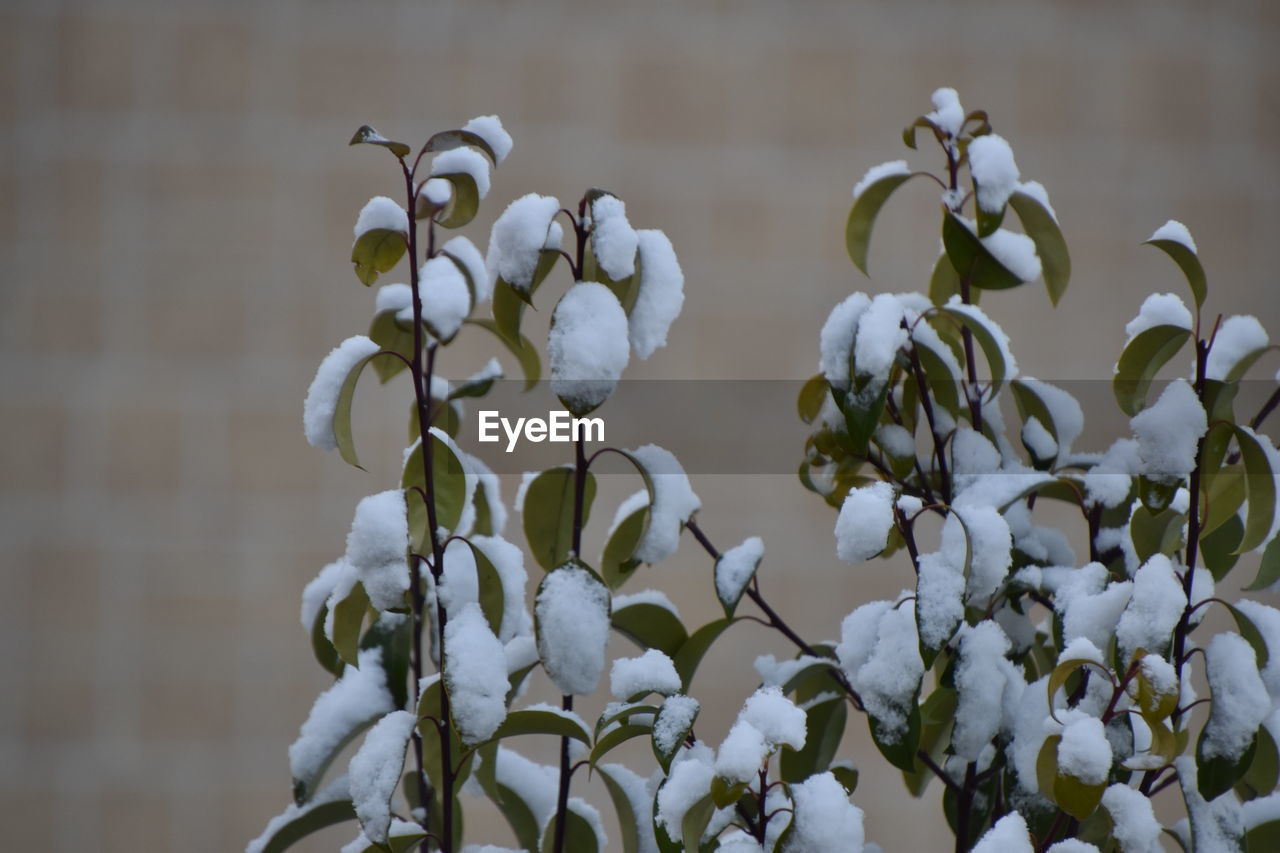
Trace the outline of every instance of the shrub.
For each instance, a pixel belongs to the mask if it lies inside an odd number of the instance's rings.
[[[358,465],[349,419],[356,384],[370,364],[382,383],[407,370],[413,391],[412,434],[400,484],[359,502],[345,549],[304,591],[302,617],[319,663],[334,675],[289,751],[295,800],[248,849],[274,852],[322,826],[358,818],[361,834],[343,850],[499,850],[463,844],[462,785],[475,786],[500,807],[522,849],[582,853],[606,846],[599,812],[570,793],[581,769],[605,787],[618,814],[623,851],[872,851],[854,797],[860,774],[837,754],[850,709],[866,717],[874,743],[914,797],[936,778],[957,851],[1156,851],[1164,834],[1188,851],[1271,849],[1280,841],[1277,737],[1280,727],[1280,611],[1215,595],[1244,551],[1263,552],[1252,591],[1280,581],[1276,488],[1280,457],[1260,428],[1280,394],[1247,421],[1233,411],[1243,377],[1269,345],[1254,317],[1209,318],[1207,278],[1187,229],[1169,221],[1147,241],[1174,260],[1189,285],[1191,307],[1173,293],[1151,295],[1129,325],[1112,386],[1129,428],[1100,452],[1077,451],[1084,411],[1067,390],[1019,375],[1007,336],[977,300],[1041,278],[1055,304],[1070,280],[1069,254],[1045,189],[1021,180],[1011,149],[982,111],[967,113],[949,88],[903,132],[908,148],[932,136],[945,168],[936,174],[896,161],[871,168],[856,187],[846,232],[850,258],[865,273],[873,221],[894,190],[919,178],[942,189],[942,247],[926,294],[852,294],[835,307],[820,334],[820,371],[799,391],[798,412],[809,427],[799,479],[836,511],[835,554],[854,564],[905,549],[914,573],[897,599],[859,604],[844,620],[837,644],[804,640],[766,600],[758,575],[765,547],[755,536],[722,552],[695,520],[700,502],[675,455],[655,445],[588,452],[580,434],[565,465],[529,474],[515,501],[528,554],[502,537],[508,515],[492,471],[460,444],[460,399],[485,396],[501,373],[495,361],[455,385],[438,378],[437,361],[460,334],[481,328],[510,352],[532,386],[542,373],[537,347],[521,332],[523,313],[555,271],[568,268],[570,284],[555,306],[548,346],[551,387],[568,414],[581,419],[607,402],[633,354],[645,359],[662,345],[683,301],[683,277],[670,241],[659,231],[633,229],[620,198],[592,189],[571,209],[538,194],[515,200],[495,222],[485,257],[466,237],[440,235],[471,221],[512,141],[494,116],[431,137],[418,154],[364,126],[351,142],[386,147],[402,169],[404,205],[378,196],[359,213],[352,257],[358,279],[368,286],[406,257],[410,283],[381,286],[368,336],[348,338],[323,361],[304,405],[307,440]],[[718,747],[698,739],[694,677],[705,652],[738,619],[744,603],[797,647],[794,660],[758,662],[761,680]],[[620,592],[642,566],[668,559],[686,530],[705,551],[724,617],[690,630],[661,591]],[[596,492],[591,466],[606,452],[628,460],[642,489],[618,508],[599,562],[587,563],[581,537]],[[1089,559],[1076,559],[1064,530],[1038,525],[1035,510],[1050,500],[1078,510]],[[529,733],[559,739],[559,767],[537,766],[502,742]],[[650,741],[655,763],[642,774],[606,759],[617,745],[637,737]],[[564,696],[560,706],[524,704],[522,686],[539,666]],[[595,692],[607,674],[614,701],[593,721],[575,714],[574,697]],[[1187,817],[1165,828],[1150,799],[1178,785]],[[1209,608],[1223,608],[1236,626],[1199,644],[1194,635]],[[1189,377],[1160,382],[1156,374],[1189,346],[1195,360]],[[638,644],[640,655],[607,661],[610,628]],[[323,781],[336,755],[363,735],[345,776]],[[1202,673],[1210,693],[1199,699],[1191,681]],[[541,569],[530,611],[525,587]],[[1002,403],[1013,398],[1012,437]]]

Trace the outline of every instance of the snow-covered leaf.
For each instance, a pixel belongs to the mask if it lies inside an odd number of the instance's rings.
[[[1161,249],[1179,266],[1187,280],[1195,300],[1197,309],[1202,306],[1207,294],[1207,282],[1205,273],[1194,244],[1186,230],[1180,223],[1171,221],[1159,229],[1145,243]]]
[[[595,768],[604,783],[617,813],[623,853],[644,853],[656,849],[653,826],[652,799],[648,793],[645,780],[621,764],[602,764]]]
[[[249,843],[246,848],[246,853],[281,853],[303,838],[329,826],[350,820],[355,820],[356,816],[348,791],[347,776],[336,779],[304,805],[290,804],[285,811],[270,821],[260,836]]]
[[[1013,288],[1023,284],[1024,280],[1001,263],[977,235],[956,215],[949,211],[944,214],[942,234],[945,248],[952,265],[962,279],[967,278],[972,286],[983,289],[997,290]]]
[[[575,470],[568,467],[556,467],[541,472],[529,484],[525,493],[522,517],[523,530],[531,552],[538,564],[549,571],[563,564],[572,555],[575,491]],[[582,525],[586,525],[596,490],[595,477],[588,471],[584,479],[582,515]]]
[[[502,160],[487,140],[481,135],[470,130],[462,129],[439,131],[431,136],[424,145],[422,151],[428,153],[438,153],[458,148],[464,146],[471,146],[483,152],[495,166]],[[406,155],[408,151],[406,146]]]
[[[1156,325],[1141,332],[1133,337],[1125,347],[1116,366],[1113,382],[1113,392],[1120,407],[1127,415],[1134,416],[1145,407],[1147,394],[1156,373],[1179,352],[1192,335],[1191,330],[1175,325]]]
[[[726,616],[732,616],[739,601],[754,577],[763,557],[764,549],[763,544],[759,537],[750,537],[739,545],[723,553],[716,562],[714,577],[716,591]]]
[[[609,625],[610,591],[591,569],[579,561],[572,560],[547,573],[539,585],[535,601],[534,617],[538,651],[544,669],[563,695],[587,694],[594,691],[604,668]]]
[[[800,782],[815,774],[827,770],[834,758],[844,734],[847,717],[847,706],[843,692],[831,692],[825,697],[805,704],[806,730],[807,735],[803,749],[795,750],[788,746],[783,746],[780,755],[779,772],[782,780],[788,782]]]
[[[846,224],[846,246],[851,260],[864,274],[868,274],[867,261],[869,241],[874,223],[883,205],[894,191],[914,175],[903,160],[876,166],[864,177],[855,190],[855,199]]]
[[[964,304],[958,301],[953,301],[937,310],[954,319],[970,330],[985,355],[989,366],[992,386],[990,391],[993,396],[998,393],[1006,378],[1016,374],[1017,368],[1012,359],[1008,344],[1008,335],[982,311],[975,306]]]
[[[475,479],[453,448],[453,442],[442,430],[432,427],[429,435],[437,526],[451,530],[455,529],[463,518],[475,488]],[[401,477],[401,486],[405,489],[410,534],[414,550],[420,553],[429,549],[428,515],[419,489],[425,489],[425,476],[422,446],[419,441],[407,455]]]
[[[669,772],[672,761],[686,741],[700,711],[700,704],[689,696],[674,696],[667,699],[660,708],[653,722],[652,739],[653,752],[664,772]]]
[[[1042,263],[1043,276],[1051,303],[1056,306],[1064,293],[1070,279],[1071,265],[1067,246],[1055,217],[1036,197],[1022,190],[1017,190],[1009,197],[1009,205],[1017,213],[1026,234],[1033,240]]]
[[[416,723],[415,715],[407,711],[399,710],[387,714],[369,730],[361,747],[351,759],[349,770],[352,801],[364,832],[371,842],[386,845],[391,819],[390,801],[400,780],[409,739]]]

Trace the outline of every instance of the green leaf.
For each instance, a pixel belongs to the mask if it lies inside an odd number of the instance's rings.
[[[712,796],[709,792],[696,801],[686,812],[682,820],[681,833],[685,851],[697,851],[701,849],[701,839],[716,809]]]
[[[697,668],[706,652],[717,638],[730,626],[741,619],[741,617],[727,617],[707,623],[694,632],[683,644],[675,655],[672,655],[676,669],[681,678],[683,690],[687,692]]]
[[[882,727],[875,717],[868,715],[867,719],[873,740],[883,756],[894,766],[904,771],[910,772],[914,769],[921,736],[921,716],[919,706],[914,704],[907,716],[907,731],[897,733],[896,739]]]
[[[293,815],[277,827],[261,848],[261,853],[281,853],[303,838],[330,826],[347,821],[356,819],[354,808],[349,798],[312,803],[301,808],[295,806],[285,813]]]
[[[1246,481],[1244,465],[1239,464],[1223,466],[1203,477],[1201,491],[1201,536],[1211,533],[1232,518],[1236,517],[1246,497]],[[1239,544],[1239,539],[1233,546]]]
[[[992,384],[992,395],[998,394],[1007,374],[1007,366],[1000,341],[1005,337],[1003,332],[983,314],[961,304],[961,306],[946,306],[939,308],[939,312],[953,318],[958,322],[970,330],[982,350],[990,368]]]
[[[464,539],[474,557],[479,594],[479,605],[494,636],[499,636],[505,611],[505,597],[501,577],[495,566],[485,553],[468,540]],[[476,488],[477,495],[482,494],[484,489]]]
[[[584,817],[573,810],[574,806],[571,802],[564,816],[565,830],[563,850],[575,853],[598,853],[599,849],[598,839],[592,826]],[[544,831],[539,849],[541,853],[555,853],[555,842],[558,825],[561,819],[561,815],[552,815]]]
[[[1062,810],[1078,820],[1085,820],[1097,809],[1107,785],[1105,781],[1095,784],[1087,784],[1060,769],[1054,781],[1053,792],[1053,799]]]
[[[634,642],[642,649],[656,648],[674,659],[689,639],[685,628],[679,619],[671,610],[658,604],[644,601],[629,604],[613,611],[611,618],[612,627],[621,634]]]
[[[406,707],[409,700],[407,682],[410,668],[411,620],[406,614],[383,613],[365,632],[360,642],[360,650],[375,648],[381,649],[381,665],[396,708]]]
[[[1258,573],[1254,581],[1245,590],[1250,591],[1264,589],[1280,581],[1280,536],[1276,536],[1268,545],[1263,552]]]
[[[384,384],[402,371],[407,369],[406,361],[411,361],[413,357],[414,337],[411,325],[407,329],[398,322],[394,311],[385,311],[375,315],[371,323],[368,337],[384,351],[398,353],[404,359],[388,356],[374,361],[373,366],[380,382]]]
[[[1053,408],[1041,397],[1039,391],[1040,385],[1048,385],[1049,383],[1030,384],[1019,379],[1014,379],[1009,383],[1020,420],[1025,424],[1031,417],[1035,417],[1053,437],[1056,442],[1060,442],[1058,427],[1051,413]]]
[[[1047,686],[1048,703],[1050,710],[1050,715],[1057,721],[1056,712],[1054,708],[1054,698],[1059,690],[1063,688],[1069,678],[1078,670],[1093,668],[1100,672],[1110,681],[1114,684],[1114,678],[1106,667],[1094,661],[1085,659],[1069,659],[1060,662],[1056,665],[1050,675]]]
[[[348,145],[367,144],[375,145],[387,148],[396,158],[403,158],[408,156],[411,150],[408,145],[388,139],[382,135],[372,127],[368,125],[363,125],[355,132]]]
[[[453,188],[450,200],[436,218],[437,223],[443,227],[453,229],[467,224],[475,217],[479,206],[479,192],[474,177],[468,173],[460,172],[435,175],[433,177],[449,180]]]
[[[434,431],[429,434],[437,525],[453,531],[461,519],[467,500],[467,482],[463,463],[448,445]],[[431,540],[426,509],[418,489],[425,489],[422,445],[418,442],[408,456],[402,472],[401,487],[406,490],[409,528],[414,549],[421,554]]]
[[[1250,618],[1232,604],[1225,605],[1235,621],[1240,634],[1252,647],[1256,656],[1257,669],[1261,670],[1266,667],[1269,661],[1269,650],[1265,638]]]
[[[320,607],[312,624],[310,636],[313,653],[318,663],[327,671],[336,676],[341,676],[344,664],[333,645],[325,634],[324,627],[327,617],[328,609],[327,602]]]
[[[539,355],[537,350],[527,337],[518,334],[515,343],[500,332],[495,321],[483,318],[474,318],[463,322],[484,328],[494,334],[516,358],[525,378],[524,391],[532,389],[541,376],[541,364]]]
[[[913,339],[912,343],[925,375],[927,385],[936,405],[944,409],[954,417],[961,413],[961,399],[958,385],[962,377],[952,372],[950,364],[946,358],[948,354],[934,348],[926,337]],[[947,344],[943,342],[941,346],[946,349]],[[915,385],[911,381],[903,385]]]
[[[571,738],[588,745],[592,742],[591,733],[583,722],[579,719],[549,710],[526,708],[510,712],[493,736],[494,740],[521,735],[537,734]]]
[[[354,363],[345,378],[340,388],[335,407],[332,425],[333,432],[341,458],[349,464],[364,470],[357,458],[352,431],[351,414],[355,391],[361,374],[366,366],[381,354],[387,360],[395,357],[380,351],[371,354]]]
[[[1244,775],[1235,786],[1238,794],[1245,801],[1267,796],[1275,792],[1280,784],[1280,752],[1274,739],[1266,725],[1258,727],[1256,746],[1252,759]]]
[[[1062,734],[1054,734],[1046,737],[1038,754],[1036,764],[1036,777],[1040,793],[1053,801],[1055,783],[1058,773],[1058,765],[1057,748],[1062,739]]]
[[[724,808],[737,802],[748,789],[746,783],[742,782],[731,783],[718,775],[712,778],[710,793],[716,808]]]
[[[664,773],[669,773],[671,764],[675,756],[684,744],[694,724],[701,709],[698,705],[691,717],[684,718],[684,703],[677,705],[664,702],[654,720],[651,741],[653,753]],[[668,735],[666,744],[659,744],[657,734],[660,730]],[[674,714],[679,725],[677,729],[673,727],[673,723],[669,718]],[[678,707],[679,711],[669,711],[669,709]]]
[[[928,755],[939,765],[944,764],[944,753],[949,741],[958,702],[957,692],[954,688],[942,686],[937,688],[921,705],[921,735],[918,750]],[[904,772],[904,781],[913,797],[920,797],[930,781],[935,777],[934,772],[921,761],[918,753],[912,772]]]
[[[849,762],[837,762],[829,767],[829,770],[846,791],[846,794],[851,795],[856,791],[859,780],[859,770]]]
[[[1237,549],[1237,554],[1256,548],[1265,541],[1274,521],[1276,506],[1276,476],[1271,467],[1268,455],[1256,434],[1246,426],[1236,426],[1235,435],[1245,466],[1246,495],[1249,504],[1243,540]]]
[[[619,707],[613,704],[606,706],[606,712],[602,713],[595,725],[595,735],[598,736],[606,727],[615,722],[625,722],[631,717],[639,714],[650,715],[657,715],[659,707],[643,701],[624,703]]]
[[[901,172],[883,176],[866,187],[855,200],[846,225],[846,246],[851,260],[864,274],[868,274],[867,263],[868,246],[874,222],[885,202],[894,191],[917,173]]]
[[[961,279],[967,279],[973,287],[994,290],[1009,289],[1025,283],[996,259],[973,231],[953,213],[947,211],[944,215],[942,234],[944,246],[951,263]]]
[[[1220,526],[1206,535],[1202,533],[1202,537],[1199,541],[1200,554],[1205,568],[1211,572],[1216,583],[1221,582],[1238,560],[1239,554],[1235,551],[1243,536],[1244,526],[1238,515],[1233,515]]]
[[[860,455],[864,454],[885,410],[891,383],[886,381],[842,396],[841,407],[850,439],[852,452]],[[936,388],[940,401],[945,398],[945,390]],[[919,349],[923,361],[927,357],[923,355],[927,350]]]
[[[1260,823],[1246,832],[1244,838],[1247,851],[1269,851],[1280,850],[1280,819]]]
[[[333,607],[333,646],[339,657],[346,663],[353,666],[357,666],[360,635],[365,616],[369,609],[369,599],[361,582],[357,581],[346,596]]]
[[[1129,532],[1139,564],[1143,563],[1154,554],[1172,555],[1182,544],[1182,529],[1187,517],[1171,509],[1166,509],[1155,512],[1144,506],[1138,506],[1134,511],[1130,521]]]
[[[392,229],[374,228],[363,233],[354,242],[351,253],[351,257],[358,279],[366,286],[372,285],[381,273],[387,272],[394,268],[407,249],[407,239],[404,232]]]
[[[1010,196],[1009,204],[1016,212],[1026,233],[1034,242],[1042,264],[1042,272],[1051,303],[1056,306],[1065,290],[1070,277],[1071,265],[1067,245],[1057,222],[1052,213],[1033,197],[1022,191],[1016,191]]]
[[[977,233],[979,237],[987,237],[994,233],[1000,226],[1004,219],[1005,211],[1003,207],[995,213],[989,213],[979,205],[976,210],[976,217]],[[979,187],[975,179],[975,192]]]
[[[953,295],[961,294],[961,287],[960,278],[947,255],[944,251],[939,255],[930,278],[928,294],[930,301],[936,306],[944,305]],[[975,290],[970,293],[972,303],[976,303],[979,292]]]
[[[641,833],[641,818],[627,793],[627,789],[622,781],[616,777],[617,771],[626,769],[619,765],[601,765],[596,768],[606,787],[618,817],[619,830],[622,838],[623,853],[639,853]],[[647,815],[643,819],[646,829],[652,821],[652,817]]]
[[[620,588],[631,576],[641,563],[633,555],[648,526],[649,510],[647,506],[634,511],[619,523],[610,536],[605,546],[601,560],[601,575],[612,591]]]
[[[1181,269],[1188,282],[1198,310],[1202,305],[1207,295],[1207,282],[1205,273],[1197,254],[1180,241],[1167,239],[1144,240],[1145,245],[1152,245],[1164,251]]]
[[[797,400],[797,410],[801,421],[807,424],[812,424],[817,418],[828,396],[829,388],[824,375],[818,374],[807,380],[802,387]]]
[[[589,763],[593,766],[614,748],[622,743],[637,737],[651,735],[653,728],[650,724],[627,723],[607,732],[596,741],[589,755]]]
[[[779,771],[782,780],[788,782],[800,782],[812,775],[825,771],[834,759],[844,733],[847,719],[847,707],[844,694],[837,694],[828,699],[811,705],[805,709],[807,735],[804,748],[798,751],[784,745],[781,749]]]
[[[1206,744],[1207,725],[1202,731],[1196,747],[1197,781],[1198,791],[1205,800],[1212,800],[1225,793],[1244,777],[1251,765],[1258,745],[1258,738],[1255,734],[1249,745],[1238,759],[1234,760],[1226,756],[1205,757],[1204,751]]]
[[[920,128],[927,127],[931,129],[936,140],[941,144],[945,136],[936,124],[925,116],[920,116],[911,124],[906,127],[903,131],[902,137],[905,145],[911,149],[915,150],[917,146],[916,141],[916,131]]]
[[[1145,407],[1147,394],[1157,372],[1178,353],[1192,335],[1191,330],[1168,324],[1154,326],[1139,333],[1126,345],[1116,366],[1113,382],[1113,392],[1120,407],[1127,415],[1134,416]]]
[[[497,161],[495,153],[483,137],[473,132],[459,129],[438,132],[429,138],[422,149],[423,153],[437,153],[465,146],[473,147],[483,152],[496,167]]]
[[[572,550],[575,494],[575,470],[566,466],[544,470],[531,481],[526,491],[522,519],[524,532],[532,554],[540,566],[549,571],[566,562]],[[582,525],[586,525],[596,489],[595,477],[588,472],[585,478],[582,512]]]

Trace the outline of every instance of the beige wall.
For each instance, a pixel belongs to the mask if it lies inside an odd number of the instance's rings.
[[[1211,309],[1251,312],[1280,329],[1274,259],[1280,179],[1280,7],[1270,2],[896,2],[541,3],[227,2],[10,0],[0,5],[0,601],[0,846],[17,850],[236,851],[288,800],[286,748],[323,681],[294,615],[301,586],[341,548],[354,500],[391,482],[404,405],[386,393],[361,396],[380,412],[360,424],[372,475],[306,447],[300,431],[301,398],[320,357],[367,321],[371,298],[349,273],[349,226],[369,195],[395,191],[397,176],[381,152],[345,147],[352,129],[365,121],[413,143],[480,113],[499,112],[517,142],[472,237],[512,198],[535,189],[570,199],[598,183],[624,196],[633,222],[669,231],[687,272],[688,303],[668,346],[630,376],[794,379],[813,371],[817,330],[829,307],[852,288],[920,289],[937,245],[931,192],[903,194],[878,228],[870,283],[852,269],[841,245],[849,188],[869,165],[905,155],[897,134],[939,84],[956,86],[969,107],[986,107],[1015,147],[1023,174],[1047,184],[1074,252],[1075,278],[1062,307],[1052,314],[1035,286],[994,301],[1028,374],[1106,382],[1126,322],[1148,290],[1181,287],[1172,264],[1138,242],[1171,216],[1192,227],[1211,275]],[[909,582],[899,569],[837,566],[829,538],[831,516],[790,477],[701,477],[704,528],[724,544],[758,531],[769,549],[764,588],[812,637],[834,636],[843,612]],[[866,773],[888,779],[859,792],[871,835],[891,851],[927,850],[940,837],[937,801],[904,805],[892,773],[868,756]],[[762,632],[747,629],[713,661],[704,737],[717,741],[750,683],[755,650],[786,651]],[[688,581],[677,597],[689,618],[713,614],[707,563],[689,542],[658,581]],[[480,363],[473,349],[453,363],[462,375]],[[308,849],[336,849],[346,831]]]

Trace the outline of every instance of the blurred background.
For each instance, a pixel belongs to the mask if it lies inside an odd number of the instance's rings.
[[[381,149],[345,147],[362,122],[414,145],[477,114],[499,113],[516,143],[469,235],[484,249],[490,222],[510,200],[534,190],[571,201],[596,184],[623,196],[634,225],[666,229],[687,273],[686,305],[665,349],[629,369],[629,379],[802,379],[815,371],[818,331],[829,309],[850,291],[924,289],[938,246],[935,193],[915,183],[896,196],[877,226],[868,281],[850,265],[842,243],[851,187],[871,164],[910,155],[913,165],[937,167],[934,152],[907,153],[898,134],[942,84],[957,88],[967,108],[984,108],[1015,150],[1023,176],[1047,186],[1073,253],[1074,279],[1057,311],[1037,283],[988,301],[988,310],[1010,333],[1024,374],[1099,383],[1101,407],[1126,323],[1151,289],[1183,291],[1182,277],[1163,254],[1138,244],[1169,217],[1191,227],[1210,275],[1210,311],[1254,313],[1274,332],[1280,325],[1274,258],[1280,181],[1280,6],[1267,0],[1113,2],[652,2],[224,2],[9,0],[0,4],[0,817],[8,849],[36,851],[238,851],[290,799],[286,750],[325,681],[295,614],[303,585],[340,552],[355,500],[394,483],[403,441],[406,385],[361,388],[357,434],[369,474],[304,444],[300,403],[319,360],[341,339],[365,331],[373,299],[350,272],[350,226],[370,195],[399,192],[399,171]],[[765,539],[764,593],[807,637],[832,638],[849,609],[911,583],[898,563],[843,566],[834,557],[831,513],[789,474],[699,473],[703,528],[723,549],[754,533]],[[863,721],[851,718],[848,748],[866,770],[855,801],[867,811],[868,835],[890,851],[946,849],[936,786],[913,802],[867,743]],[[756,682],[754,655],[791,652],[760,627],[746,625],[708,659],[698,694],[709,702],[698,732],[716,744]],[[675,560],[634,584],[664,586],[691,623],[717,615],[708,560],[687,537]],[[449,353],[445,374],[468,376],[494,350],[488,341]],[[588,539],[597,549],[615,500],[635,485],[606,483]],[[477,805],[476,840],[509,840]],[[348,826],[297,849],[334,850],[355,832]],[[544,289],[540,323],[563,283]]]

